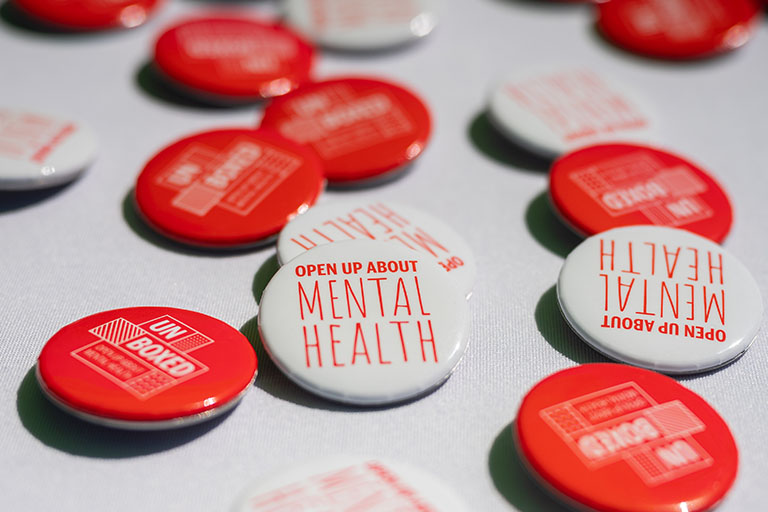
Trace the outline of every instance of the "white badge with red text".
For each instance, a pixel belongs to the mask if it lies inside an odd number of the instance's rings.
[[[279,262],[287,262],[314,247],[334,242],[363,239],[391,241],[419,252],[428,259],[432,260],[452,279],[467,296],[471,294],[477,271],[475,259],[469,246],[455,230],[437,218],[416,209],[392,202],[349,200],[317,205],[292,220],[280,233],[277,244]]]
[[[259,314],[259,329],[267,352],[284,373],[307,390],[329,399],[361,405],[377,405],[397,402],[417,397],[435,388],[448,378],[462,357],[467,345],[469,315],[466,297],[434,263],[412,250],[395,244],[378,241],[357,240],[324,245],[306,252],[287,263],[275,274],[263,293]]]
[[[285,511],[330,512],[343,511],[410,512],[463,512],[467,510],[462,499],[450,488],[428,473],[406,464],[373,458],[339,456],[313,461],[269,477],[262,478],[244,491],[233,507],[233,512],[268,512]]]
[[[437,23],[435,0],[389,0],[385,2],[378,0],[287,0],[283,2],[287,22],[296,29],[318,44],[328,47],[346,50],[377,50],[396,46],[420,39],[431,33]]]
[[[587,69],[565,69],[560,71],[518,73],[509,75],[498,84],[491,95],[488,108],[488,114],[491,121],[503,135],[529,149],[549,158],[554,158],[569,150],[599,142],[621,140],[646,141],[653,139],[653,131],[657,123],[650,107],[630,89],[614,80]]]
[[[24,190],[44,188],[63,184],[76,179],[95,157],[97,148],[96,138],[91,130],[82,123],[42,114],[0,108],[0,190]]]
[[[587,239],[569,254],[561,270],[557,285],[558,300],[564,316],[575,332],[594,348],[610,357],[632,364],[667,373],[696,373],[719,367],[737,358],[747,350],[759,330],[763,309],[761,294],[755,281],[742,263],[714,242],[684,230],[654,226],[632,226],[609,230]]]

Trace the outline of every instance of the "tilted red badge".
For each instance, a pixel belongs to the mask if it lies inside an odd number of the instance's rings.
[[[131,28],[143,24],[156,8],[164,3],[164,0],[14,0],[14,4],[18,6],[25,12],[44,22],[64,28],[79,30],[98,30],[118,27]]]

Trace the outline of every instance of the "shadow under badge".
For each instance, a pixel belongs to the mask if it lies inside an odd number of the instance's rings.
[[[482,111],[473,119],[468,128],[468,136],[474,147],[481,153],[490,159],[506,166],[529,171],[544,173],[550,169],[551,161],[536,154],[504,137],[493,125],[489,119],[486,111]]]
[[[581,243],[582,239],[567,227],[557,216],[554,212],[545,191],[536,196],[529,204],[525,213],[525,221],[529,232],[542,246],[561,257],[565,257]]]
[[[17,411],[22,424],[26,430],[44,444],[61,451],[75,455],[98,458],[125,458],[146,455],[171,449],[189,442],[200,437],[224,421],[231,414],[231,410],[217,417],[199,424],[165,430],[149,431],[135,431],[101,426],[84,421],[64,412],[46,398],[38,384],[33,366],[26,374],[17,391]]]
[[[34,190],[26,190],[0,191],[0,215],[4,213],[10,212],[26,208],[32,206],[58,194],[73,184],[77,179],[70,182],[52,187]]]

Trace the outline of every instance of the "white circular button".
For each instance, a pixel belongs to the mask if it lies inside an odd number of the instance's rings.
[[[73,180],[90,164],[95,157],[97,146],[96,139],[92,131],[81,123],[44,114],[0,108],[0,190],[27,190],[44,188],[63,184]]]
[[[631,226],[609,230],[586,239],[566,258],[557,283],[558,300],[565,318],[578,335],[597,350],[617,360],[667,373],[696,373],[719,367],[738,357],[746,351],[758,332],[763,310],[762,299],[756,283],[744,265],[720,246],[705,238],[683,230],[654,226]]]
[[[466,298],[437,266],[414,251],[391,243],[358,240],[324,245],[300,255],[283,266],[264,289],[259,312],[259,328],[265,348],[278,367],[297,384],[314,393],[332,400],[362,405],[381,405],[414,398],[435,388],[448,378],[462,357],[467,345],[469,315]]]
[[[375,201],[345,200],[316,205],[294,219],[281,231],[277,244],[278,260],[284,263],[317,246],[340,241],[363,239],[390,241],[419,252],[428,260],[433,260],[444,273],[457,284],[466,296],[470,295],[475,282],[477,270],[474,256],[470,248],[458,233],[448,225],[429,214],[407,206],[390,202]]]
[[[568,151],[583,146],[609,141],[647,141],[652,140],[656,122],[649,106],[628,88],[614,80],[587,69],[566,69],[560,71],[515,73],[507,76],[496,86],[491,95],[488,107],[489,119],[503,135],[526,148],[547,158],[555,158]]]
[[[459,496],[448,486],[421,470],[406,464],[373,458],[340,456],[310,462],[284,472],[258,480],[243,492],[233,507],[233,512],[326,511],[429,512],[464,512],[468,510]]]
[[[316,43],[322,46],[345,50],[378,50],[396,46],[420,39],[431,33],[437,23],[436,4],[435,0],[388,0],[384,2],[380,0],[284,0],[284,7],[287,23]]]

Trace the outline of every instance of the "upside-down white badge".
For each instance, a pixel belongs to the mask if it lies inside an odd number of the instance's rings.
[[[565,69],[560,71],[515,73],[507,76],[497,84],[491,95],[488,107],[489,119],[504,136],[547,158],[555,158],[567,151],[580,147],[607,141],[648,141],[652,139],[656,123],[650,107],[640,98],[625,86],[609,78],[587,69]]]
[[[346,50],[377,50],[395,46],[417,40],[430,34],[437,23],[435,0],[388,0],[384,3],[380,0],[286,0],[283,2],[287,22],[317,44],[328,47]]]
[[[469,246],[455,230],[440,220],[422,211],[396,203],[376,201],[347,200],[328,203],[312,207],[306,212],[294,218],[281,232],[277,243],[278,259],[284,263],[317,246],[340,241],[366,239],[396,242],[400,245],[418,251],[428,259],[434,261],[443,272],[459,286],[467,297],[471,294],[477,271],[474,257]]]
[[[94,159],[97,147],[96,139],[92,131],[81,123],[43,114],[0,108],[0,190],[25,190],[45,188],[66,183],[75,179]]]
[[[359,240],[324,245],[308,251],[287,263],[278,271],[264,290],[259,311],[259,328],[265,348],[278,367],[299,385],[314,393],[332,400],[363,405],[375,405],[397,402],[416,397],[436,387],[447,379],[460,360],[467,345],[468,323],[468,306],[464,295],[437,266],[414,251],[395,244],[378,241]]]
[[[305,511],[310,512],[352,511],[401,512],[463,512],[467,510],[461,498],[448,486],[421,470],[406,464],[373,458],[344,456],[313,461],[276,475],[260,479],[243,492],[233,508],[233,512]]]
[[[763,308],[760,292],[753,278],[741,262],[714,242],[684,230],[654,226],[632,226],[608,230],[587,239],[569,254],[561,270],[557,285],[558,300],[564,316],[576,333],[597,350],[613,358],[632,364],[667,373],[695,373],[719,367],[743,354],[754,340],[760,325]]]

